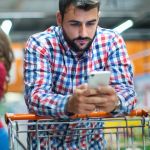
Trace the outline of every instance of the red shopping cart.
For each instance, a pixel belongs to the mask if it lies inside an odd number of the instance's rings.
[[[149,116],[147,112],[143,110],[133,110],[128,116],[114,117],[107,113],[103,112],[94,112],[90,114],[86,115],[82,114],[72,116],[69,120],[56,120],[52,118],[46,117],[37,116],[34,114],[14,114],[6,113],[5,116],[6,122],[8,126],[10,146],[10,150],[28,150],[26,149],[32,150],[32,144],[27,144],[26,139],[27,135],[31,133],[36,137],[37,147],[38,150],[40,150],[40,138],[41,138],[45,138],[47,142],[45,144],[46,149],[49,150],[52,148],[50,142],[51,137],[59,136],[59,135],[55,133],[59,133],[59,131],[54,133],[53,131],[51,134],[51,130],[41,129],[39,130],[38,125],[43,126],[47,124],[56,126],[54,125],[65,123],[73,125],[75,124],[82,123],[101,123],[103,124],[102,128],[80,128],[74,126],[73,130],[79,132],[73,132],[77,134],[74,135],[69,135],[69,134],[66,136],[78,136],[80,142],[80,134],[78,134],[84,130],[89,131],[98,130],[102,130],[103,132],[103,137],[105,142],[101,142],[102,146],[102,149],[111,150],[145,150],[149,150],[150,148],[150,123]],[[44,132],[49,132],[49,135],[42,134],[42,137],[41,137],[41,133],[43,133]],[[86,143],[86,149],[88,150],[89,148],[89,143]],[[34,126],[34,130],[30,130],[30,126]],[[33,121],[35,122],[29,122],[31,121],[29,120]]]

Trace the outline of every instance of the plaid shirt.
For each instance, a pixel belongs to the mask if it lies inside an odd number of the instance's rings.
[[[117,94],[121,101],[121,105],[119,113],[127,113],[131,111],[134,107],[136,102],[135,93],[133,83],[133,75],[131,63],[130,63],[125,44],[121,36],[111,30],[105,29],[98,27],[96,33],[95,37],[91,46],[83,55],[82,57],[78,58],[76,54],[71,49],[67,43],[64,39],[61,27],[52,26],[45,31],[34,35],[30,37],[27,43],[25,51],[24,65],[25,92],[25,97],[26,103],[30,112],[34,112],[38,115],[52,116],[56,118],[69,118],[65,108],[69,97],[73,92],[74,88],[79,85],[87,82],[89,72],[93,71],[106,70],[110,70],[111,72],[110,85],[116,90]],[[59,149],[61,146],[65,149],[78,149],[79,145],[74,142],[69,143],[71,144],[66,144],[66,138],[63,142],[63,147],[60,143],[60,139],[52,139],[51,142],[53,146],[53,149]],[[91,144],[90,149],[96,149],[101,146],[99,144],[98,139],[89,138],[89,143],[91,139]],[[67,126],[62,124],[55,126],[55,128],[67,130],[71,125]],[[82,144],[84,149],[84,140],[81,140],[83,143],[80,143],[80,150]],[[42,142],[44,143],[44,138]],[[65,132],[61,134],[65,134]],[[100,135],[99,133],[96,135]]]

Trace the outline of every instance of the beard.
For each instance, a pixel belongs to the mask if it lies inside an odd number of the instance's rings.
[[[77,53],[82,54],[87,50],[89,49],[94,39],[95,35],[94,36],[92,39],[88,37],[82,37],[80,36],[71,40],[68,36],[64,29],[63,28],[63,32],[64,38],[73,51]],[[75,42],[77,40],[88,40],[88,42],[84,48],[80,48]]]

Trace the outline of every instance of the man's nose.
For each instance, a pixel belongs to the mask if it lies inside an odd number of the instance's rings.
[[[87,37],[87,30],[86,25],[82,24],[80,27],[80,29],[79,33],[81,37]]]

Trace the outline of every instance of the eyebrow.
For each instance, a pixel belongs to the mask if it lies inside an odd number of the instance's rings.
[[[80,21],[74,20],[70,20],[67,22],[74,23],[82,23]],[[87,21],[88,22],[96,22],[96,19],[91,20]]]

